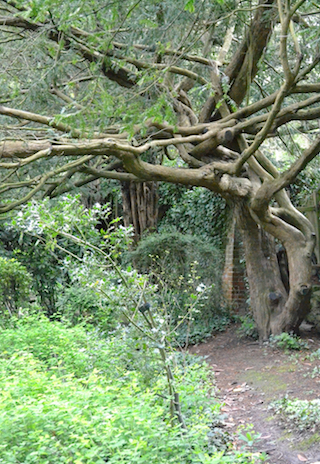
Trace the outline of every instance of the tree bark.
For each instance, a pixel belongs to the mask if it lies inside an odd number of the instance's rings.
[[[286,244],[286,250],[288,258],[289,272],[289,294],[285,304],[281,313],[275,317],[272,326],[272,333],[276,333],[278,327],[284,332],[293,331],[298,332],[300,324],[309,312],[311,308],[310,303],[312,284],[312,266],[311,253],[306,243],[298,243],[293,239]]]
[[[127,228],[132,224],[134,231],[134,241],[137,242],[145,231],[154,231],[157,229],[158,213],[158,186],[157,182],[143,182],[139,183],[131,182],[122,182],[123,214],[124,224]]]
[[[250,283],[250,304],[261,340],[267,340],[271,334],[275,335],[284,332],[297,332],[302,321],[310,310],[312,266],[310,252],[306,242],[301,237],[301,243],[291,240],[284,244],[288,256],[289,276],[289,291],[287,291],[282,280],[277,256],[274,237],[266,232],[252,217],[247,206],[243,204],[237,206],[236,210],[238,226],[242,232],[248,279]]]

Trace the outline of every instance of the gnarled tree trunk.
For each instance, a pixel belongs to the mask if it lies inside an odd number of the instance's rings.
[[[281,274],[277,257],[274,237],[268,233],[253,219],[247,206],[242,204],[237,206],[237,214],[238,224],[242,232],[245,254],[248,279],[250,283],[250,294],[251,306],[256,324],[258,328],[260,339],[266,340],[272,334],[291,331],[297,332],[300,324],[310,309],[312,267],[310,245],[303,235],[295,233],[287,237],[283,244],[287,252],[289,271],[289,288],[286,287]]]

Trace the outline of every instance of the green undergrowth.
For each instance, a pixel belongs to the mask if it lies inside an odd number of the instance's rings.
[[[153,462],[160,464],[240,464],[260,462],[260,458],[244,451],[232,451],[229,445],[216,439],[215,428],[221,419],[220,406],[214,396],[214,386],[211,372],[201,360],[172,352],[171,359],[176,391],[180,393],[181,409],[186,425],[186,431],[171,416],[165,374],[156,351],[148,347],[144,340],[131,337],[126,327],[107,337],[103,333],[88,331],[85,326],[68,327],[59,322],[53,322],[43,317],[30,316],[14,323],[12,327],[0,329],[0,463],[49,464],[67,463],[78,464],[122,463],[139,464]]]
[[[308,349],[308,343],[296,335],[284,332],[278,335],[271,335],[270,338],[270,346],[276,348],[281,349],[285,351],[290,351],[294,350],[299,351],[304,349]]]
[[[308,400],[291,399],[287,397],[285,397],[272,403],[271,406],[279,417],[284,421],[289,429],[298,429],[301,431],[320,431],[320,399]]]
[[[320,434],[318,433],[313,433],[310,437],[308,433],[308,435],[306,438],[300,441],[299,442],[299,449],[308,451],[310,448],[310,447],[320,443]]]

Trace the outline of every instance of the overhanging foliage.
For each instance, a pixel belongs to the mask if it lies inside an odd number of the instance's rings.
[[[238,208],[245,223],[243,230],[253,229],[249,242],[259,241],[258,228],[278,239],[288,251],[290,274],[290,295],[275,280],[263,284],[268,297],[268,315],[278,313],[276,325],[282,330],[297,326],[307,307],[306,300],[310,292],[310,260],[315,240],[311,224],[292,204],[285,190],[318,154],[320,149],[317,121],[320,115],[319,52],[319,7],[309,0],[260,0],[253,2],[230,0],[215,2],[126,0],[109,3],[1,1],[1,39],[3,51],[2,94],[3,139],[1,143],[1,212],[6,213],[41,192],[49,196],[55,196],[101,178],[130,182],[160,181],[204,187],[221,195]],[[268,276],[279,276],[272,259]],[[285,153],[286,169],[279,169],[279,162]],[[285,312],[271,309],[278,302]],[[248,277],[252,285],[257,272]],[[299,310],[293,318],[293,306]],[[271,332],[268,328],[263,330],[264,336]],[[259,259],[262,268],[263,253]]]

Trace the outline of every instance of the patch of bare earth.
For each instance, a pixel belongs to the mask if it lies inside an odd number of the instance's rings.
[[[309,400],[319,398],[320,378],[312,378],[311,373],[315,366],[319,366],[319,360],[311,361],[308,356],[312,351],[319,349],[320,345],[320,340],[318,335],[311,332],[302,333],[302,338],[308,340],[310,350],[297,353],[292,352],[288,354],[270,347],[239,336],[236,327],[232,326],[226,332],[217,334],[207,342],[190,348],[190,352],[205,357],[215,372],[219,398],[224,404],[222,410],[227,414],[226,425],[234,432],[241,426],[252,424],[255,432],[261,434],[261,438],[255,445],[255,451],[264,451],[268,457],[266,462],[270,464],[320,464],[320,431],[310,431],[301,433],[282,423],[269,406],[270,402],[287,395],[291,398],[305,399]]]

